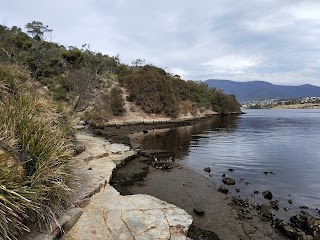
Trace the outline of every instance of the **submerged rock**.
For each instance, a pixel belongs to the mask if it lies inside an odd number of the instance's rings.
[[[231,178],[225,177],[226,178],[222,178],[224,179],[222,180],[224,184],[229,185],[235,185],[235,180]]]
[[[194,208],[193,210],[196,215],[202,216],[206,213],[205,212],[203,209],[199,208]]]
[[[222,186],[217,190],[220,192],[225,193],[223,194],[228,194],[229,190],[225,188]]]
[[[236,171],[234,169],[230,168],[229,167],[228,171],[232,172]]]
[[[306,206],[300,206],[300,209],[308,209],[308,207]]]
[[[210,173],[211,172],[211,168],[210,167],[206,167],[205,169],[204,167],[204,171]]]

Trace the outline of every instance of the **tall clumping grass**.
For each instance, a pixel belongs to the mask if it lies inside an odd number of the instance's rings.
[[[72,149],[69,143],[65,123],[61,123],[61,117],[51,102],[36,91],[36,87],[25,70],[14,66],[0,65],[0,182],[0,239],[14,239],[20,232],[28,231],[27,222],[43,224],[49,228],[61,211],[70,204],[74,177],[72,171],[72,163],[71,159]]]

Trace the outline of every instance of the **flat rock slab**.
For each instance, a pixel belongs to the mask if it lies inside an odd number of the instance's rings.
[[[84,133],[79,133],[75,136],[79,144],[85,146],[85,151],[75,157],[75,168],[74,170],[75,174],[79,180],[78,183],[78,190],[74,195],[74,202],[76,205],[81,203],[85,199],[91,196],[100,190],[100,188],[109,182],[111,178],[113,169],[116,167],[116,162],[122,161],[127,158],[135,154],[135,151],[130,151],[130,147],[120,144],[113,144],[102,138],[92,136],[88,134]]]
[[[102,240],[111,239],[137,239],[141,240],[148,239],[186,239],[188,229],[192,222],[192,217],[183,210],[171,204],[169,204],[154,197],[146,195],[135,195],[121,196],[113,187],[106,185],[100,192],[91,197],[90,202],[84,209],[84,212],[74,227],[64,236],[63,240],[71,240],[104,239]]]

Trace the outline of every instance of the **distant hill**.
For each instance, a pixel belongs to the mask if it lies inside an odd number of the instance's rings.
[[[268,82],[260,81],[238,82],[233,81],[229,80],[222,80],[210,79],[205,81],[209,86],[224,90],[225,93],[230,94],[234,94],[238,101],[246,101],[263,100],[277,98],[290,98],[301,97],[320,96],[320,87],[315,86],[307,84],[299,86],[291,86],[275,85]]]

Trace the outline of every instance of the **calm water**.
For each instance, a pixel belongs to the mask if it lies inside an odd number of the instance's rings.
[[[157,132],[155,131],[141,137],[140,141],[146,148],[157,149],[161,148],[174,150],[177,154],[177,161],[202,174],[210,176],[202,170],[206,167],[212,167],[211,178],[219,188],[222,183],[222,173],[235,179],[238,184],[230,187],[231,196],[240,195],[244,197],[249,197],[251,202],[265,202],[261,194],[253,195],[253,190],[263,191],[268,190],[272,191],[274,198],[280,201],[280,209],[277,215],[282,217],[299,211],[299,206],[307,205],[310,213],[315,215],[315,208],[320,208],[320,110],[246,110],[246,115],[236,116],[219,117],[195,125]],[[290,207],[290,213],[283,212],[283,207]],[[275,175],[269,174],[265,176],[264,171],[273,171]],[[294,200],[292,205],[288,204],[288,199]],[[227,168],[233,168],[235,172],[229,172]],[[242,192],[236,193],[235,188],[239,188]],[[243,183],[239,180],[245,178]],[[244,182],[248,182],[247,186]]]

